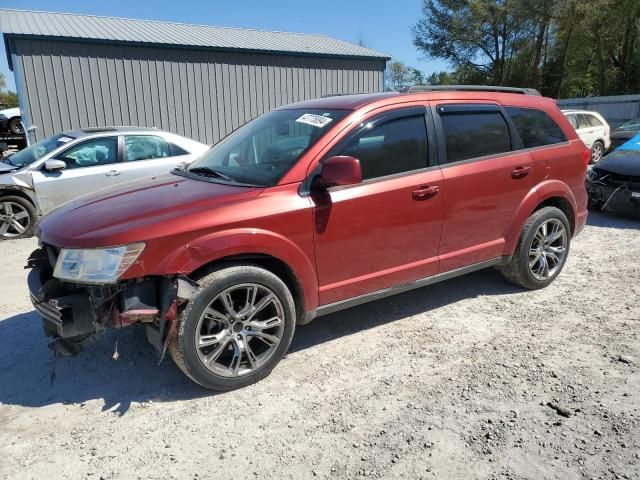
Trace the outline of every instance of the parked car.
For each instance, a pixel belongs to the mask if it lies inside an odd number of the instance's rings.
[[[168,172],[180,162],[190,162],[208,149],[206,145],[177,135],[153,129],[134,127],[106,127],[69,131],[49,137],[4,159],[0,165],[0,237],[4,239],[31,236],[38,216],[46,213],[58,206],[81,195],[115,184]]]
[[[610,135],[611,143],[608,151],[612,151],[614,150],[631,139],[639,133],[640,133],[640,118],[636,118],[623,123]]]
[[[21,113],[19,108],[10,108],[8,109],[0,110],[0,133],[6,132],[15,135],[20,135],[24,134],[24,127],[22,123],[21,117]]]
[[[563,110],[562,112],[567,118],[577,133],[580,138],[591,151],[591,163],[596,163],[600,161],[610,146],[610,127],[604,118],[598,113],[593,111],[579,110]]]
[[[596,209],[625,215],[640,216],[640,133],[636,135],[607,156],[598,164],[588,169],[586,186],[589,197],[589,207]]]
[[[43,317],[45,330],[52,338],[52,348],[63,354],[74,354],[107,327],[142,323],[152,344],[162,353],[167,349],[185,374],[204,387],[223,390],[246,386],[268,375],[288,349],[296,324],[305,324],[317,316],[488,267],[499,267],[509,281],[528,289],[545,288],[559,275],[566,261],[572,237],[583,228],[588,213],[584,179],[590,152],[551,99],[508,88],[448,87],[444,90],[338,96],[299,103],[268,112],[232,133],[188,167],[155,178],[115,188],[59,207],[40,221],[38,234],[42,247],[30,257],[29,287],[33,304]]]

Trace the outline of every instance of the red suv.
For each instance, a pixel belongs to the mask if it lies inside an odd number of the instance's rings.
[[[167,349],[185,374],[204,387],[222,390],[245,386],[267,376],[289,348],[296,324],[306,324],[314,317],[488,267],[498,267],[510,281],[530,290],[548,286],[564,267],[571,239],[586,222],[585,173],[590,154],[553,101],[526,89],[447,87],[400,93],[335,96],[286,106],[262,115],[228,136],[188,167],[135,183],[130,183],[65,204],[42,219],[36,231],[42,248],[31,255],[29,283],[33,305],[41,314],[54,351],[73,355],[106,328],[143,323],[149,340],[163,355]]]

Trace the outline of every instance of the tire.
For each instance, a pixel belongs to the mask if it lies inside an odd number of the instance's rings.
[[[591,152],[591,156],[590,163],[595,164],[599,162],[602,158],[604,155],[604,145],[601,141],[597,141],[592,145]]]
[[[16,135],[20,135],[24,134],[24,129],[21,123],[21,117],[17,117],[12,119],[9,121],[9,129],[12,134]]]
[[[169,351],[176,365],[192,380],[205,388],[221,391],[237,389],[254,383],[268,376],[287,351],[294,333],[296,316],[294,299],[286,286],[275,274],[254,265],[239,265],[216,270],[202,279],[196,294],[179,316],[176,334],[170,342]],[[276,344],[272,341],[276,338],[280,339]],[[231,305],[231,310],[226,309],[226,305]],[[200,346],[196,348],[196,342],[201,342]],[[248,305],[253,305],[253,309],[248,309]],[[283,323],[277,323],[277,319],[281,319]]]
[[[532,290],[546,287],[559,275],[569,254],[571,235],[570,225],[566,216],[561,210],[555,207],[544,207],[531,215],[525,224],[520,237],[517,248],[509,263],[500,269],[507,280],[516,285]],[[542,226],[546,224],[549,239],[553,237],[552,233],[556,227],[564,229],[564,235],[546,247],[547,242],[540,243]],[[547,257],[546,248],[555,250],[549,250],[549,255],[554,255],[560,261],[556,264],[552,257]],[[561,244],[564,248],[562,256],[560,254],[558,248]],[[539,255],[537,262],[530,266],[532,261]],[[547,266],[547,274],[545,277],[544,262]]]
[[[17,196],[5,196],[0,198],[0,239],[14,239],[32,237],[37,219],[37,213],[33,204],[27,199]],[[17,227],[18,224],[22,227]]]

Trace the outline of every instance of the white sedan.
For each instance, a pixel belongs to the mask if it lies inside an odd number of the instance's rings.
[[[178,135],[149,128],[133,127],[105,127],[74,130],[49,137],[4,159],[0,166],[0,238],[18,238],[32,235],[37,218],[58,206],[79,196],[119,183],[168,172],[181,163],[189,163],[209,149],[206,145]]]

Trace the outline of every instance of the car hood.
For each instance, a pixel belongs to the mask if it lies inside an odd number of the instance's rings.
[[[608,155],[595,166],[594,169],[604,172],[623,176],[640,177],[640,150],[622,150],[618,149]]]
[[[139,181],[129,182],[82,197],[62,205],[42,218],[38,228],[41,241],[60,247],[102,247],[143,241],[196,228],[205,228],[213,222],[220,206],[231,202],[235,203],[255,197],[261,192],[262,188],[229,185],[191,179],[172,174]]]
[[[0,174],[2,174],[17,170],[19,168],[3,162],[0,162]]]

